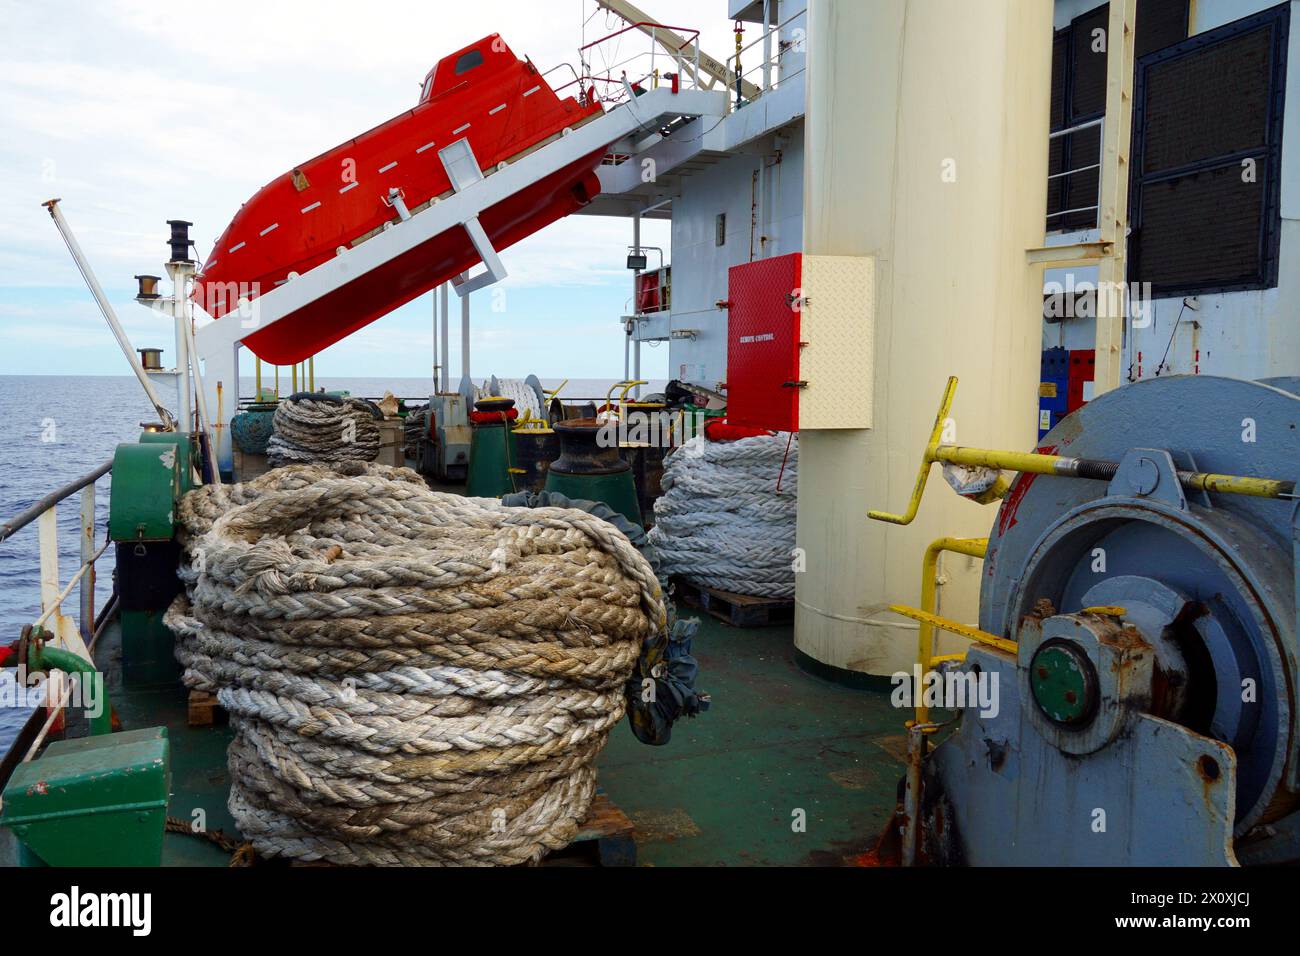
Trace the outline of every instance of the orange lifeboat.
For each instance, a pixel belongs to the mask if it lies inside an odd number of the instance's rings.
[[[238,309],[241,298],[250,301],[376,234],[399,217],[390,198],[395,190],[412,215],[453,189],[437,150],[464,137],[484,172],[541,145],[603,112],[594,96],[559,98],[529,61],[518,59],[496,33],[442,59],[425,79],[418,106],[297,167],[265,186],[237,212],[198,274],[194,301],[215,318]],[[481,260],[464,229],[456,226],[242,340],[260,358],[280,365],[301,361],[387,313],[473,267]],[[505,248],[586,204],[600,191],[595,169],[605,153],[601,148],[486,209],[478,219],[496,249]]]

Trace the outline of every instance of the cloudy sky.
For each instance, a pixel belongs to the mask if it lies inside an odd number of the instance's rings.
[[[201,260],[237,209],[260,186],[299,163],[414,105],[423,76],[440,57],[493,31],[544,70],[562,62],[577,63],[577,47],[622,26],[590,0],[370,1],[227,0],[203,5],[170,5],[151,0],[0,0],[6,50],[0,60],[0,354],[0,374],[125,374],[128,369],[41,203],[60,196],[61,206],[136,346],[173,347],[168,325],[133,302],[135,273],[163,273],[167,218],[190,219]],[[505,310],[492,313],[486,293],[475,296],[473,374],[609,377],[622,373],[622,344],[617,322],[631,295],[624,259],[632,228],[626,219],[571,216],[506,251]],[[426,295],[318,356],[317,375],[418,376],[429,374],[431,304]],[[725,57],[733,42],[724,0],[645,0],[639,5],[662,22],[702,29],[704,50]],[[667,348],[645,352],[645,371],[658,378],[666,373]],[[646,223],[642,242],[668,247],[667,224]]]

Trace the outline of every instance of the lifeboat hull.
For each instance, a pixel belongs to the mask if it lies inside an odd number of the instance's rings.
[[[297,167],[264,187],[241,209],[219,239],[195,282],[194,300],[216,319],[367,239],[400,219],[389,195],[396,189],[407,209],[416,214],[432,200],[451,194],[451,184],[437,152],[455,140],[466,139],[485,173],[602,113],[593,96],[584,104],[557,96],[529,61],[517,59],[498,35],[489,36],[439,61],[427,78],[418,107]],[[304,360],[385,314],[475,266],[481,261],[465,230],[458,225],[242,340],[256,355],[269,362],[285,365]],[[485,210],[478,219],[497,250],[505,248],[588,203],[600,190],[594,171],[606,152],[601,148]]]

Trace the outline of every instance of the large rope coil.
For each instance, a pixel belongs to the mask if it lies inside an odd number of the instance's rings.
[[[381,440],[377,419],[383,417],[371,403],[349,397],[345,398],[319,393],[304,392],[296,394],[278,404],[272,420],[272,434],[267,446],[268,463],[273,467],[321,462],[372,461],[378,456]]]
[[[655,525],[648,535],[667,573],[684,577],[698,584],[742,594],[781,598],[793,597],[798,438],[784,433],[744,438],[728,442],[713,442],[702,436],[693,437],[667,457],[661,484],[665,493],[655,502]]]
[[[546,410],[543,405],[542,396],[539,392],[540,384],[536,388],[529,380],[500,378],[493,376],[490,380],[485,381],[481,391],[486,394],[513,399],[520,418],[530,417],[535,420],[546,420]]]
[[[692,642],[699,629],[699,619],[678,617],[673,602],[665,602],[667,626],[644,638],[640,655],[625,687],[629,723],[637,739],[648,745],[661,746],[670,742],[673,724],[684,716],[692,718],[709,709],[711,697],[695,687],[699,666],[692,653]],[[618,528],[654,569],[663,590],[668,591],[668,577],[645,529],[601,502],[571,499],[557,491],[513,493],[502,498],[502,504],[513,507],[551,507],[576,508],[597,516]]]
[[[286,467],[239,486],[207,486],[186,496],[181,505],[187,591],[168,612],[187,686],[215,690],[236,731],[230,750],[230,809],[240,830],[261,854],[351,864],[505,864],[529,861],[572,840],[595,792],[594,759],[625,710],[624,691],[645,638],[666,626],[662,591],[648,562],[612,524],[582,511],[558,507],[518,508],[431,491],[408,469],[354,464],[335,471],[323,466]]]

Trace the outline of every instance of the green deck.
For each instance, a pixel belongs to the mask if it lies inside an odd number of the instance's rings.
[[[701,666],[700,686],[712,694],[712,709],[698,718],[677,723],[671,743],[659,748],[639,744],[624,721],[615,731],[600,761],[600,782],[608,795],[635,822],[639,863],[653,865],[840,865],[871,849],[893,808],[902,765],[904,715],[891,707],[886,693],[848,689],[806,674],[795,664],[790,626],[735,630],[705,615],[693,648]],[[204,810],[208,829],[234,830],[225,803],[228,784],[225,759],[228,728],[189,728],[183,689],[123,690],[117,686],[113,701],[126,728],[166,723],[172,740],[173,792],[168,814],[190,821],[196,809]],[[168,833],[163,861],[170,865],[227,865],[228,854],[204,840]],[[100,646],[111,686],[116,684],[116,627],[109,627]],[[806,832],[793,832],[794,810],[806,811]]]
[[[809,675],[795,664],[791,626],[736,630],[704,614],[693,649],[701,668],[698,685],[712,696],[711,709],[699,717],[676,724],[670,744],[655,749],[639,743],[625,726],[615,732],[600,761],[600,779],[608,794],[636,823],[639,862],[656,865],[840,865],[872,848],[894,809],[906,745],[902,724],[906,715],[891,706],[887,693],[853,690]],[[795,809],[805,810],[806,832],[792,831]]]

